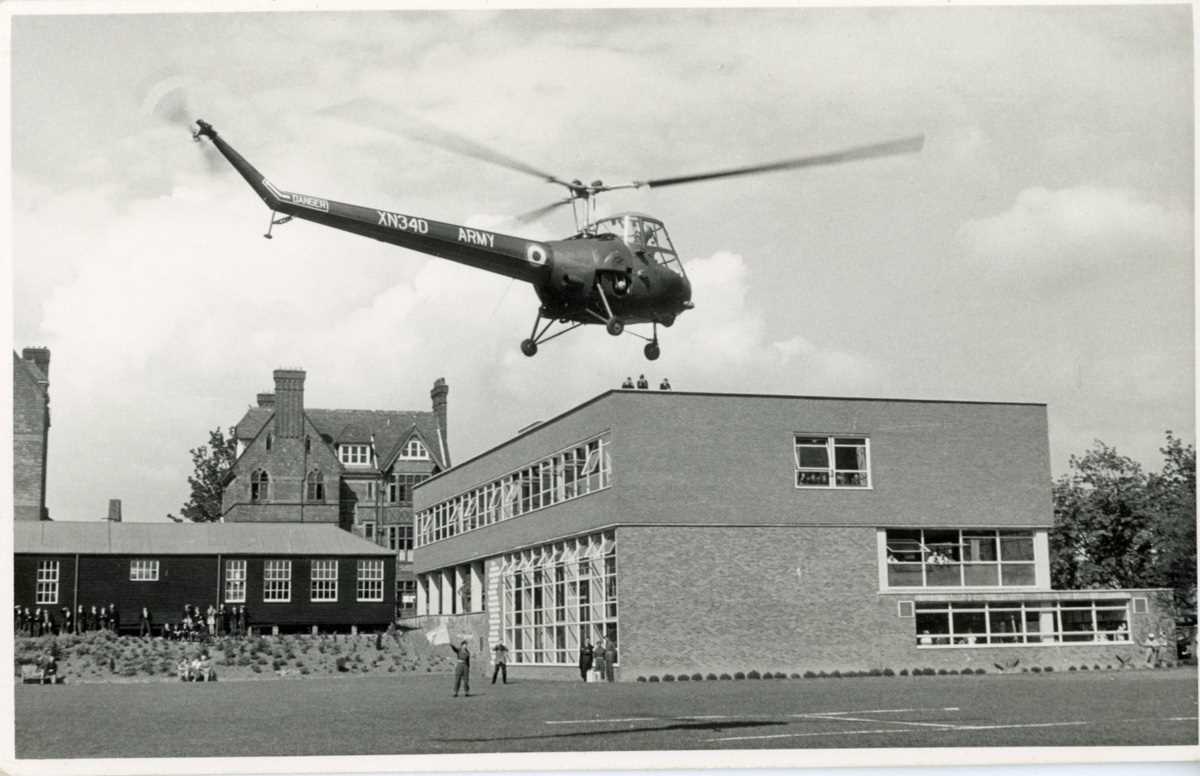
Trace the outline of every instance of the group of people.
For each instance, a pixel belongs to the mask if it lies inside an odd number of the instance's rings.
[[[183,609],[181,618],[176,624],[168,623],[164,624],[161,635],[168,640],[193,641],[204,641],[210,638],[228,635],[239,636],[248,634],[247,611],[244,605],[226,607],[224,604],[209,605],[205,611],[191,604],[186,604]],[[143,634],[153,635],[153,625],[149,611],[143,608],[141,628]]]
[[[635,384],[634,380],[630,377],[626,377],[621,387],[624,389],[629,389],[648,390],[650,386],[648,381],[644,374],[640,375]],[[665,376],[661,381],[659,387],[660,390],[671,390],[671,384]]]
[[[215,669],[207,651],[203,651],[198,655],[189,661],[186,657],[181,658],[177,665],[178,678],[182,681],[207,681],[211,682],[217,680]]]
[[[579,665],[581,679],[587,682],[589,673],[593,671],[607,682],[615,681],[614,670],[617,660],[617,651],[615,642],[610,638],[605,637],[599,645],[593,646],[591,642],[585,643],[580,652]]]
[[[14,622],[15,633],[19,636],[34,636],[76,634],[91,631],[106,630],[116,633],[120,623],[119,612],[115,604],[86,607],[80,604],[75,610],[65,605],[56,610],[50,607],[15,607]]]

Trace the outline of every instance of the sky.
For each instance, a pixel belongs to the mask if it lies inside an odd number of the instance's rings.
[[[1053,476],[1099,439],[1156,470],[1166,429],[1194,441],[1194,126],[1191,8],[1181,6],[591,10],[16,16],[11,41],[13,347],[51,348],[48,507],[56,520],[96,520],[120,497],[126,520],[162,520],[187,500],[191,449],[239,420],[280,367],[304,368],[308,407],[429,410],[433,380],[448,381],[450,455],[461,461],[640,373],[681,390],[1047,403]],[[518,352],[537,311],[533,290],[521,283],[305,222],[286,224],[264,241],[269,210],[207,143],[191,143],[186,122],[202,116],[280,188],[538,239],[563,238],[575,230],[568,211],[519,227],[502,220],[563,196],[542,181],[370,127],[333,120],[330,109],[351,99],[419,118],[568,179],[627,181],[738,166],[925,133],[920,155],[603,196],[603,211],[640,210],[663,218],[693,282],[696,307],[660,333],[663,356],[647,363],[639,340],[587,327],[545,345],[532,360]],[[699,427],[697,444],[723,444]]]

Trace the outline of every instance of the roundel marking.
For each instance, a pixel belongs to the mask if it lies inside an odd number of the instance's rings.
[[[547,251],[543,246],[535,244],[530,244],[526,250],[527,259],[530,263],[538,266],[542,266],[546,264],[548,257]]]

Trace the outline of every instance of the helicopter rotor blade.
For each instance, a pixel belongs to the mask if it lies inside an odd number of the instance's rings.
[[[393,134],[397,134],[429,144],[450,152],[476,159],[571,188],[572,184],[551,174],[412,115],[387,107],[367,98],[360,98],[321,109],[323,113]]]
[[[571,196],[551,203],[536,209],[518,215],[513,217],[509,220],[515,223],[523,224],[532,222],[537,220],[560,207],[575,201],[578,197]]]
[[[853,147],[830,153],[800,157],[768,163],[705,173],[654,179],[637,182],[636,187],[661,187],[721,178],[756,174],[791,169],[831,165],[866,159],[919,152],[924,146],[924,134],[880,143]]]

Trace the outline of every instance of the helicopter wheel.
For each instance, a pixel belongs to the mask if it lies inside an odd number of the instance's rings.
[[[649,342],[644,348],[644,354],[647,359],[651,361],[657,360],[661,353],[659,345],[655,342]]]
[[[606,324],[606,329],[609,334],[613,336],[619,336],[623,331],[624,325],[620,320],[614,319],[610,319]]]
[[[528,357],[534,356],[538,350],[538,344],[531,339],[526,339],[521,342],[520,348],[523,354]]]

